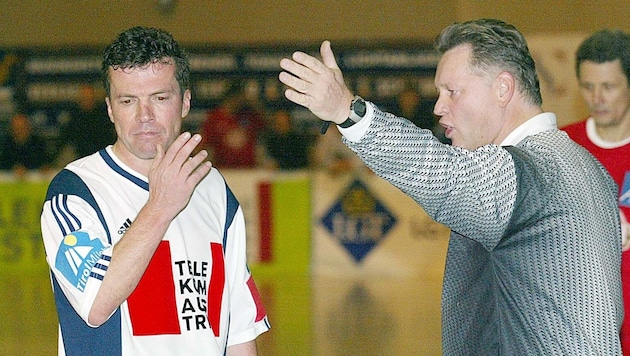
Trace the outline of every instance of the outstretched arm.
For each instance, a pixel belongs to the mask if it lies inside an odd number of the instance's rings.
[[[329,121],[339,124],[343,122],[348,118],[350,111],[350,105],[354,97],[345,84],[342,73],[337,64],[329,41],[324,41],[320,47],[321,61],[301,51],[293,53],[292,59],[281,59],[280,66],[284,71],[279,74],[279,80],[290,88],[285,91],[286,98],[295,103],[305,107],[322,120]]]

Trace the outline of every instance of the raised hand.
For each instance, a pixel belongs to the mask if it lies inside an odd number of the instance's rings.
[[[283,70],[279,76],[280,81],[290,87],[285,92],[286,98],[297,104],[304,106],[322,120],[334,122],[338,124],[343,122],[349,117],[350,105],[354,97],[345,84],[342,73],[337,64],[329,41],[324,41],[320,47],[321,61],[303,52],[298,51],[292,54],[292,59],[283,58],[279,64]]]
[[[188,203],[195,188],[204,177],[210,172],[211,166],[210,162],[205,161],[208,155],[206,151],[202,150],[191,158],[190,156],[195,148],[201,142],[201,136],[196,134],[191,137],[191,133],[185,132],[180,135],[171,145],[166,152],[161,144],[157,144],[157,152],[148,174],[149,186],[149,203],[156,203],[160,205],[163,212],[168,212],[171,219],[175,217]]]

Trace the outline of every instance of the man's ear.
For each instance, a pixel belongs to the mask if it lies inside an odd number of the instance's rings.
[[[191,93],[190,89],[188,89],[183,93],[183,97],[182,99],[183,101],[181,117],[184,118],[187,116],[190,110],[191,104]]]
[[[502,106],[507,105],[512,98],[516,89],[516,83],[513,75],[507,72],[502,72],[496,77],[497,90],[498,98]]]
[[[109,97],[105,97],[106,104],[107,110],[108,115],[110,120],[112,123],[114,122],[113,117],[111,105],[111,103],[109,99]]]

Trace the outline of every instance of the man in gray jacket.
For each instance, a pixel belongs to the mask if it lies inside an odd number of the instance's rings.
[[[410,196],[433,218],[451,228],[442,298],[442,341],[444,355],[616,355],[621,353],[618,334],[623,316],[620,276],[621,235],[615,184],[593,157],[557,129],[555,115],[542,110],[542,100],[534,63],[522,34],[514,27],[501,21],[484,19],[449,26],[437,37],[436,46],[442,55],[437,67],[435,82],[439,95],[434,110],[453,145],[441,144],[429,131],[417,128],[409,121],[381,111],[373,104],[353,95],[346,86],[328,41],[321,46],[322,62],[302,52],[295,52],[291,59],[282,59],[280,80],[289,87],[285,94],[288,99],[309,109],[322,120],[338,124],[347,145],[354,150],[371,169]]]

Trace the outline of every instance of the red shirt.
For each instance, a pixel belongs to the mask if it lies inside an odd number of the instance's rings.
[[[203,138],[203,146],[209,148],[212,152],[211,161],[213,165],[218,168],[252,168],[257,166],[256,154],[258,137],[264,127],[264,122],[261,114],[255,110],[250,108],[244,108],[235,113],[229,113],[221,107],[209,112],[206,120],[201,127],[201,131]]]
[[[590,119],[569,125],[561,129],[567,132],[570,138],[585,148],[598,159],[607,170],[619,187],[619,204],[624,213],[626,218],[630,218],[630,137],[620,142],[613,143],[604,141],[596,134],[594,122]]]
[[[619,202],[620,208],[627,222],[630,218],[630,137],[620,142],[608,142],[603,140],[597,135],[594,122],[591,118],[567,126],[561,129],[567,132],[570,138],[585,148],[598,159],[607,170],[619,187]],[[627,250],[622,253],[622,262],[621,271],[624,305],[626,312],[620,334],[623,354],[630,354],[630,250]]]

